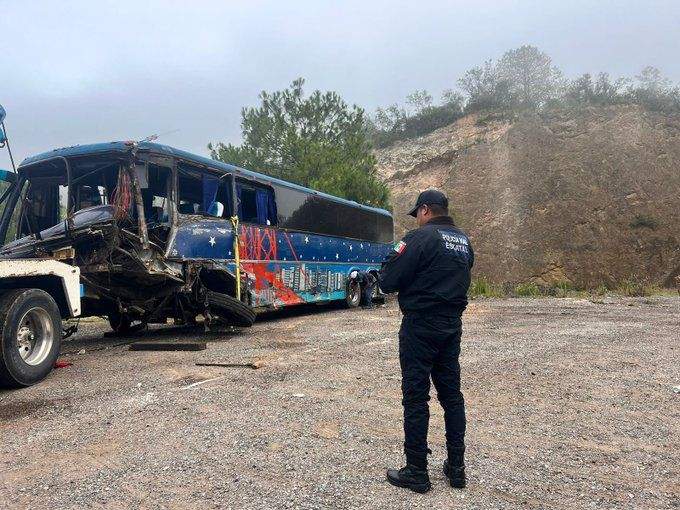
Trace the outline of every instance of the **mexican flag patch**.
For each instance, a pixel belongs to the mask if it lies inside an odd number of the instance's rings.
[[[394,251],[398,254],[402,254],[406,247],[406,243],[402,241],[400,241],[394,245]]]

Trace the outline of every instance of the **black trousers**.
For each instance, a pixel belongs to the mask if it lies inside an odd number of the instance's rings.
[[[429,419],[430,377],[436,388],[438,399],[444,410],[447,449],[450,456],[462,456],[466,424],[464,402],[460,387],[460,369],[459,360],[462,325],[460,317],[420,316],[407,316],[403,318],[399,335],[400,357],[404,414],[404,448],[408,463],[423,467],[427,466],[427,438]]]

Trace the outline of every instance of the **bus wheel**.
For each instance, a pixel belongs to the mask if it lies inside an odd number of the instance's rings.
[[[252,326],[256,318],[255,312],[246,304],[231,296],[213,291],[208,291],[206,297],[208,303],[212,312],[231,325],[242,327],[248,327]]]
[[[60,310],[52,297],[41,289],[13,289],[0,297],[0,387],[13,388],[30,386],[42,380],[50,373],[59,354],[61,345],[62,326]]]
[[[108,319],[110,326],[114,333],[119,334],[126,334],[130,332],[131,330],[132,319],[127,315],[117,311],[113,312],[109,312]]]
[[[361,295],[362,295],[360,283],[356,280],[353,279],[348,281],[345,301],[348,308],[354,308],[358,307],[361,301]]]

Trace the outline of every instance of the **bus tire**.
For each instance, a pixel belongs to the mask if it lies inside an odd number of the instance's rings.
[[[206,297],[207,302],[210,307],[211,311],[230,324],[235,326],[248,327],[252,326],[255,321],[256,315],[254,311],[248,305],[233,297],[228,295],[212,291],[208,291]]]
[[[347,287],[345,301],[347,308],[355,308],[359,306],[361,302],[362,296],[362,291],[361,284],[355,279],[350,279],[347,284]]]
[[[113,332],[121,335],[129,333],[131,330],[132,319],[127,315],[117,311],[113,312],[110,312],[108,316],[108,321]]]
[[[62,326],[60,310],[54,299],[42,289],[11,289],[0,297],[0,387],[9,388],[25,387],[38,383],[50,373],[60,352],[62,333]]]

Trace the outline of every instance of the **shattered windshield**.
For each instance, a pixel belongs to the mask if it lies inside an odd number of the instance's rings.
[[[39,241],[65,235],[67,231],[96,223],[115,221],[129,232],[137,231],[140,212],[143,210],[146,224],[155,243],[163,243],[168,233],[173,208],[171,196],[172,168],[141,161],[130,171],[126,161],[108,156],[92,157],[66,160],[59,158],[21,169],[20,193],[14,191],[0,208],[12,207],[11,217],[5,218],[5,236],[2,244],[15,242],[24,245],[32,240]],[[138,207],[133,182],[138,184],[142,207]],[[8,183],[0,183],[5,188]]]
[[[27,187],[20,199],[20,209],[17,233],[19,237],[41,232],[66,220],[70,209],[71,214],[81,210],[110,204],[118,173],[119,162],[83,162],[72,167],[72,185],[67,187],[67,177],[64,165],[39,166],[26,171]]]

